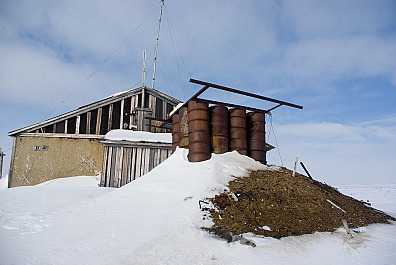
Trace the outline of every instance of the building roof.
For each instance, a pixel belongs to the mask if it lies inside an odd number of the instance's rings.
[[[153,95],[167,102],[174,103],[172,104],[177,105],[180,101],[157,90],[151,88],[145,87],[141,87],[132,89],[122,92],[117,93],[105,98],[95,102],[80,107],[74,110],[60,115],[46,120],[35,124],[31,125],[9,132],[8,135],[13,137],[23,133],[35,132],[35,131],[47,126],[51,125],[88,112],[111,104],[116,102],[127,98],[140,93],[144,89],[146,93]]]

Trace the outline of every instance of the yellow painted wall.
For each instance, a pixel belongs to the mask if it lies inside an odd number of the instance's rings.
[[[14,154],[15,154],[12,169],[12,173],[10,187],[34,185],[50,180],[58,178],[87,175],[97,175],[101,173],[103,150],[103,145],[95,139],[78,139],[54,137],[18,136],[16,139]],[[43,146],[48,146],[48,151],[43,150]],[[34,150],[37,145],[40,150]]]

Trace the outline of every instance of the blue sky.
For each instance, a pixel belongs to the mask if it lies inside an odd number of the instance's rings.
[[[396,183],[396,45],[396,1],[386,1],[173,1],[165,1],[161,27],[155,88],[176,98],[186,100],[200,88],[187,82],[192,78],[244,90],[305,106],[303,110],[285,107],[274,110],[272,114],[273,126],[281,157],[276,149],[269,153],[269,163],[282,164],[291,168],[297,155],[318,180],[333,184],[350,183]],[[147,86],[151,87],[152,67],[161,1],[154,0],[138,1],[2,1],[0,5],[0,147],[4,151],[11,148],[12,139],[7,136],[8,132],[66,112],[118,92],[141,85],[143,50],[147,50]],[[206,95],[213,98],[268,109],[273,105],[213,92]],[[270,132],[269,142],[275,145],[274,133]],[[7,170],[11,153],[9,149],[5,166]],[[271,128],[268,117],[267,130]]]

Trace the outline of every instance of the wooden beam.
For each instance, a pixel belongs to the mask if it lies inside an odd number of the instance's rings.
[[[102,112],[102,108],[99,108],[97,111],[97,116],[96,129],[95,134],[99,135],[100,133],[101,120]]]
[[[68,126],[68,120],[65,120],[65,122],[64,133],[67,134]]]
[[[114,103],[110,104],[109,109],[108,118],[107,131],[108,133],[111,129],[112,118],[113,108],[113,104]]]
[[[75,134],[79,134],[79,130],[80,126],[81,117],[82,116],[78,115],[76,121]]]
[[[91,111],[89,111],[88,113],[87,111],[87,115],[86,130],[86,134],[90,134],[90,129],[91,115]]]

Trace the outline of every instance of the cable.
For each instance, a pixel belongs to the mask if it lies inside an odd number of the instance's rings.
[[[0,150],[8,147],[13,144],[12,142],[2,148],[0,148]],[[1,152],[5,152],[3,153],[7,152],[12,149],[12,147],[4,151]]]
[[[68,99],[78,90],[104,65],[130,38],[140,27],[148,18],[158,6],[162,1],[160,1],[151,11],[135,29],[129,35],[115,50],[112,54],[105,59],[83,82],[79,85],[59,104],[42,119],[43,120],[44,120],[48,117],[60,106]]]
[[[180,83],[183,91],[184,100],[186,99],[184,91],[183,83],[182,81],[180,69],[179,64],[177,58],[176,52],[173,39],[171,32],[171,29],[169,25],[169,16],[167,21],[168,23],[168,25],[172,46],[174,53],[176,63],[178,71]]]
[[[284,165],[280,151],[276,137],[275,132],[273,127],[272,118],[272,114],[270,113],[268,113],[268,115],[270,119],[270,126],[273,132],[274,137],[276,145],[276,147],[278,151],[279,156],[281,161],[282,166],[284,166]]]
[[[178,49],[182,62],[187,73],[189,78],[191,78],[191,75],[189,71],[188,70],[181,52],[180,48],[178,44],[176,35],[171,22],[169,14],[167,10],[167,8],[165,8],[165,13],[167,18],[168,26],[172,44],[173,49],[175,57],[180,79],[182,89],[184,98],[185,101],[186,99],[186,97],[184,88],[182,80],[181,73],[179,65],[177,58],[176,51],[172,36],[174,36],[175,41],[177,49]]]
[[[165,76],[159,64],[158,65],[158,61],[157,64],[164,79],[173,97],[175,97],[175,96],[166,78],[165,77]]]

